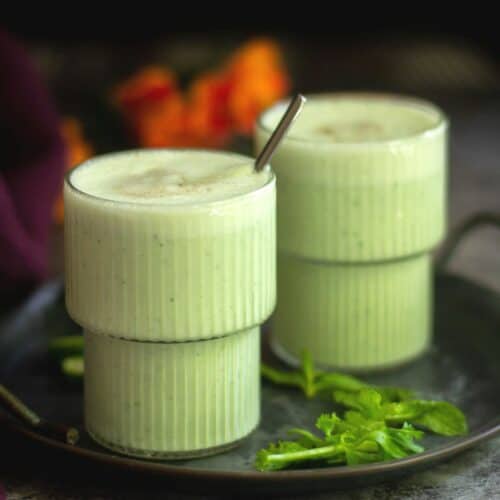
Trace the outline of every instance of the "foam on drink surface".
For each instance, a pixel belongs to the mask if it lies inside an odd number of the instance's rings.
[[[344,143],[352,143],[375,142],[400,139],[420,134],[439,123],[440,117],[438,113],[433,114],[416,103],[411,107],[406,100],[403,105],[396,99],[386,99],[379,97],[344,97],[340,96],[332,97],[325,97],[310,99],[290,130],[289,137],[299,139],[321,142]],[[276,107],[274,111],[265,114],[263,120],[265,126],[270,129],[274,128],[284,112],[284,108]]]
[[[87,194],[112,201],[138,203],[171,205],[218,201],[248,193],[265,184],[271,178],[268,170],[257,173],[247,158],[234,155],[203,151],[172,151],[152,150],[112,154],[95,161],[91,160],[74,171],[70,177],[71,184],[79,190]]]

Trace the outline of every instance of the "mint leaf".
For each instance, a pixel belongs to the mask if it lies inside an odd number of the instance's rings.
[[[375,389],[381,394],[383,402],[400,402],[412,399],[414,399],[415,395],[414,391],[408,389],[396,387],[386,386],[374,386]]]
[[[403,458],[409,455],[423,451],[423,447],[415,443],[413,439],[419,439],[423,437],[423,432],[415,430],[410,424],[406,424],[402,429],[397,429],[387,428],[374,431],[370,434],[374,441],[378,443],[383,450],[385,459],[394,459]]]
[[[346,407],[357,411],[366,418],[385,421],[389,426],[399,426],[407,422],[427,429],[437,434],[448,436],[462,435],[467,433],[467,423],[464,414],[456,407],[450,403],[437,401],[411,400],[395,403],[383,403],[383,398],[378,389],[363,389],[355,393],[351,393],[343,391],[334,391],[333,395],[334,401]]]
[[[385,428],[386,424],[384,420],[380,419],[374,419],[368,418],[358,411],[352,410],[345,412],[344,416],[345,424],[346,428],[353,429],[360,431],[368,432],[374,430]]]
[[[359,411],[364,417],[372,419],[383,419],[384,411],[382,404],[382,395],[375,389],[361,389],[360,391],[352,393],[344,391],[334,391],[333,395],[334,401],[347,407]]]
[[[341,423],[341,419],[334,413],[330,414],[322,414],[317,420],[315,426],[324,433],[326,440],[329,440],[332,436],[335,431],[336,433],[336,429]]]
[[[385,419],[391,425],[398,425],[405,421],[425,428],[437,434],[448,436],[464,435],[468,432],[468,428],[466,419],[463,413],[455,406],[447,402],[437,401],[413,400],[400,403],[392,403],[388,405],[385,410],[386,414]]]

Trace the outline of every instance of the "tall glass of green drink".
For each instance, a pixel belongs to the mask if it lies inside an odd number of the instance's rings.
[[[447,122],[441,111],[430,103],[416,99],[384,94],[340,93],[311,96],[271,162],[277,176],[278,200],[278,303],[273,322],[272,343],[274,351],[282,358],[294,364],[303,349],[308,349],[319,364],[356,371],[379,369],[401,364],[416,357],[427,349],[431,340],[432,312],[431,252],[443,238],[446,224],[446,206]],[[260,149],[283,113],[287,103],[281,103],[261,114],[256,131],[256,147]]]

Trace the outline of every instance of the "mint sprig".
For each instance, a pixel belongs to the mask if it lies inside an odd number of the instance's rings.
[[[288,431],[295,439],[271,444],[257,453],[255,467],[262,471],[274,471],[289,468],[346,464],[355,465],[403,458],[425,450],[417,441],[425,435],[424,430],[446,436],[462,435],[467,433],[467,421],[460,409],[447,402],[415,399],[413,391],[398,387],[373,386],[349,375],[335,372],[328,372],[315,369],[310,353],[304,352],[300,369],[295,371],[282,371],[263,364],[261,371],[263,377],[274,383],[301,389],[308,398],[327,392],[333,395],[333,401],[347,409],[341,417],[334,413],[321,415],[316,422],[316,428],[323,434],[319,436],[306,429],[295,428]]]
[[[292,430],[292,434],[299,435],[299,439],[295,441],[283,441],[279,442],[259,451],[256,458],[255,467],[261,471],[274,471],[292,467],[308,465],[337,465],[341,464],[354,465],[404,457],[424,450],[415,441],[423,437],[423,432],[416,430],[409,424],[404,425],[401,429],[389,428],[381,421],[368,421],[361,423],[351,416],[343,420],[334,413],[321,415],[316,422],[316,426],[324,435],[319,437],[312,433],[299,429]]]
[[[401,402],[384,402],[383,397],[377,389],[363,389],[355,393],[337,390],[333,392],[334,401],[346,407],[360,412],[364,417],[382,420],[388,425],[396,427],[406,422],[444,436],[454,436],[466,434],[468,430],[466,418],[460,409],[447,402],[414,399]]]

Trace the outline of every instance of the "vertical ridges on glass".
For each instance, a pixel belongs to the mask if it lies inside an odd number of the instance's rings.
[[[205,451],[242,439],[256,427],[259,419],[259,327],[220,338],[195,342],[163,343],[130,341],[85,331],[85,400],[86,426],[91,435],[107,446],[134,454],[165,456],[188,452]]]

